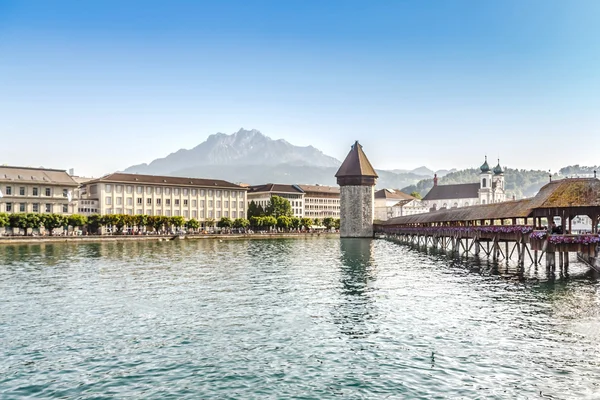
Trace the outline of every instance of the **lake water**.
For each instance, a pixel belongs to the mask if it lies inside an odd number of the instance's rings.
[[[572,264],[569,278],[547,279],[545,271],[527,267],[525,279],[517,279],[509,268],[453,260],[443,255],[430,255],[384,240],[318,238],[313,239],[155,242],[0,246],[0,398],[220,398],[243,399],[286,398],[322,399],[389,398],[551,398],[555,399],[600,398],[600,284],[582,265]]]

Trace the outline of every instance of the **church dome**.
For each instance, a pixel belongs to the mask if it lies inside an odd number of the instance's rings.
[[[487,157],[486,155],[484,164],[480,167],[481,173],[486,173],[490,172],[490,168],[487,162]]]
[[[501,166],[500,165],[499,161],[498,159],[498,163],[496,167],[494,167],[493,171],[495,175],[499,175],[503,174],[503,171]]]

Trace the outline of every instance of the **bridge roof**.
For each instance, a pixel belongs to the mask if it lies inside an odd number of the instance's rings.
[[[575,179],[565,179],[551,182],[542,187],[535,197],[527,199],[490,204],[440,210],[427,213],[398,217],[385,221],[382,225],[398,225],[422,223],[469,221],[492,219],[525,218],[532,215],[533,211],[537,209],[554,208],[600,207],[600,180],[593,178],[579,178]]]

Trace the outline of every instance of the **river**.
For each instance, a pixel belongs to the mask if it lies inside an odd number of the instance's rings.
[[[439,254],[428,254],[385,240],[322,238],[293,239],[63,244],[0,246],[0,398],[203,398],[260,399],[271,398],[338,399],[415,398],[551,398],[555,399],[600,398],[600,284],[596,278],[575,262],[568,277],[551,278],[529,266],[525,278],[483,262],[460,262]]]

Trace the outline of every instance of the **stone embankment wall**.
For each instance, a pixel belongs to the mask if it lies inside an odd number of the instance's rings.
[[[340,203],[340,237],[373,237],[374,199],[374,186],[341,186]]]

